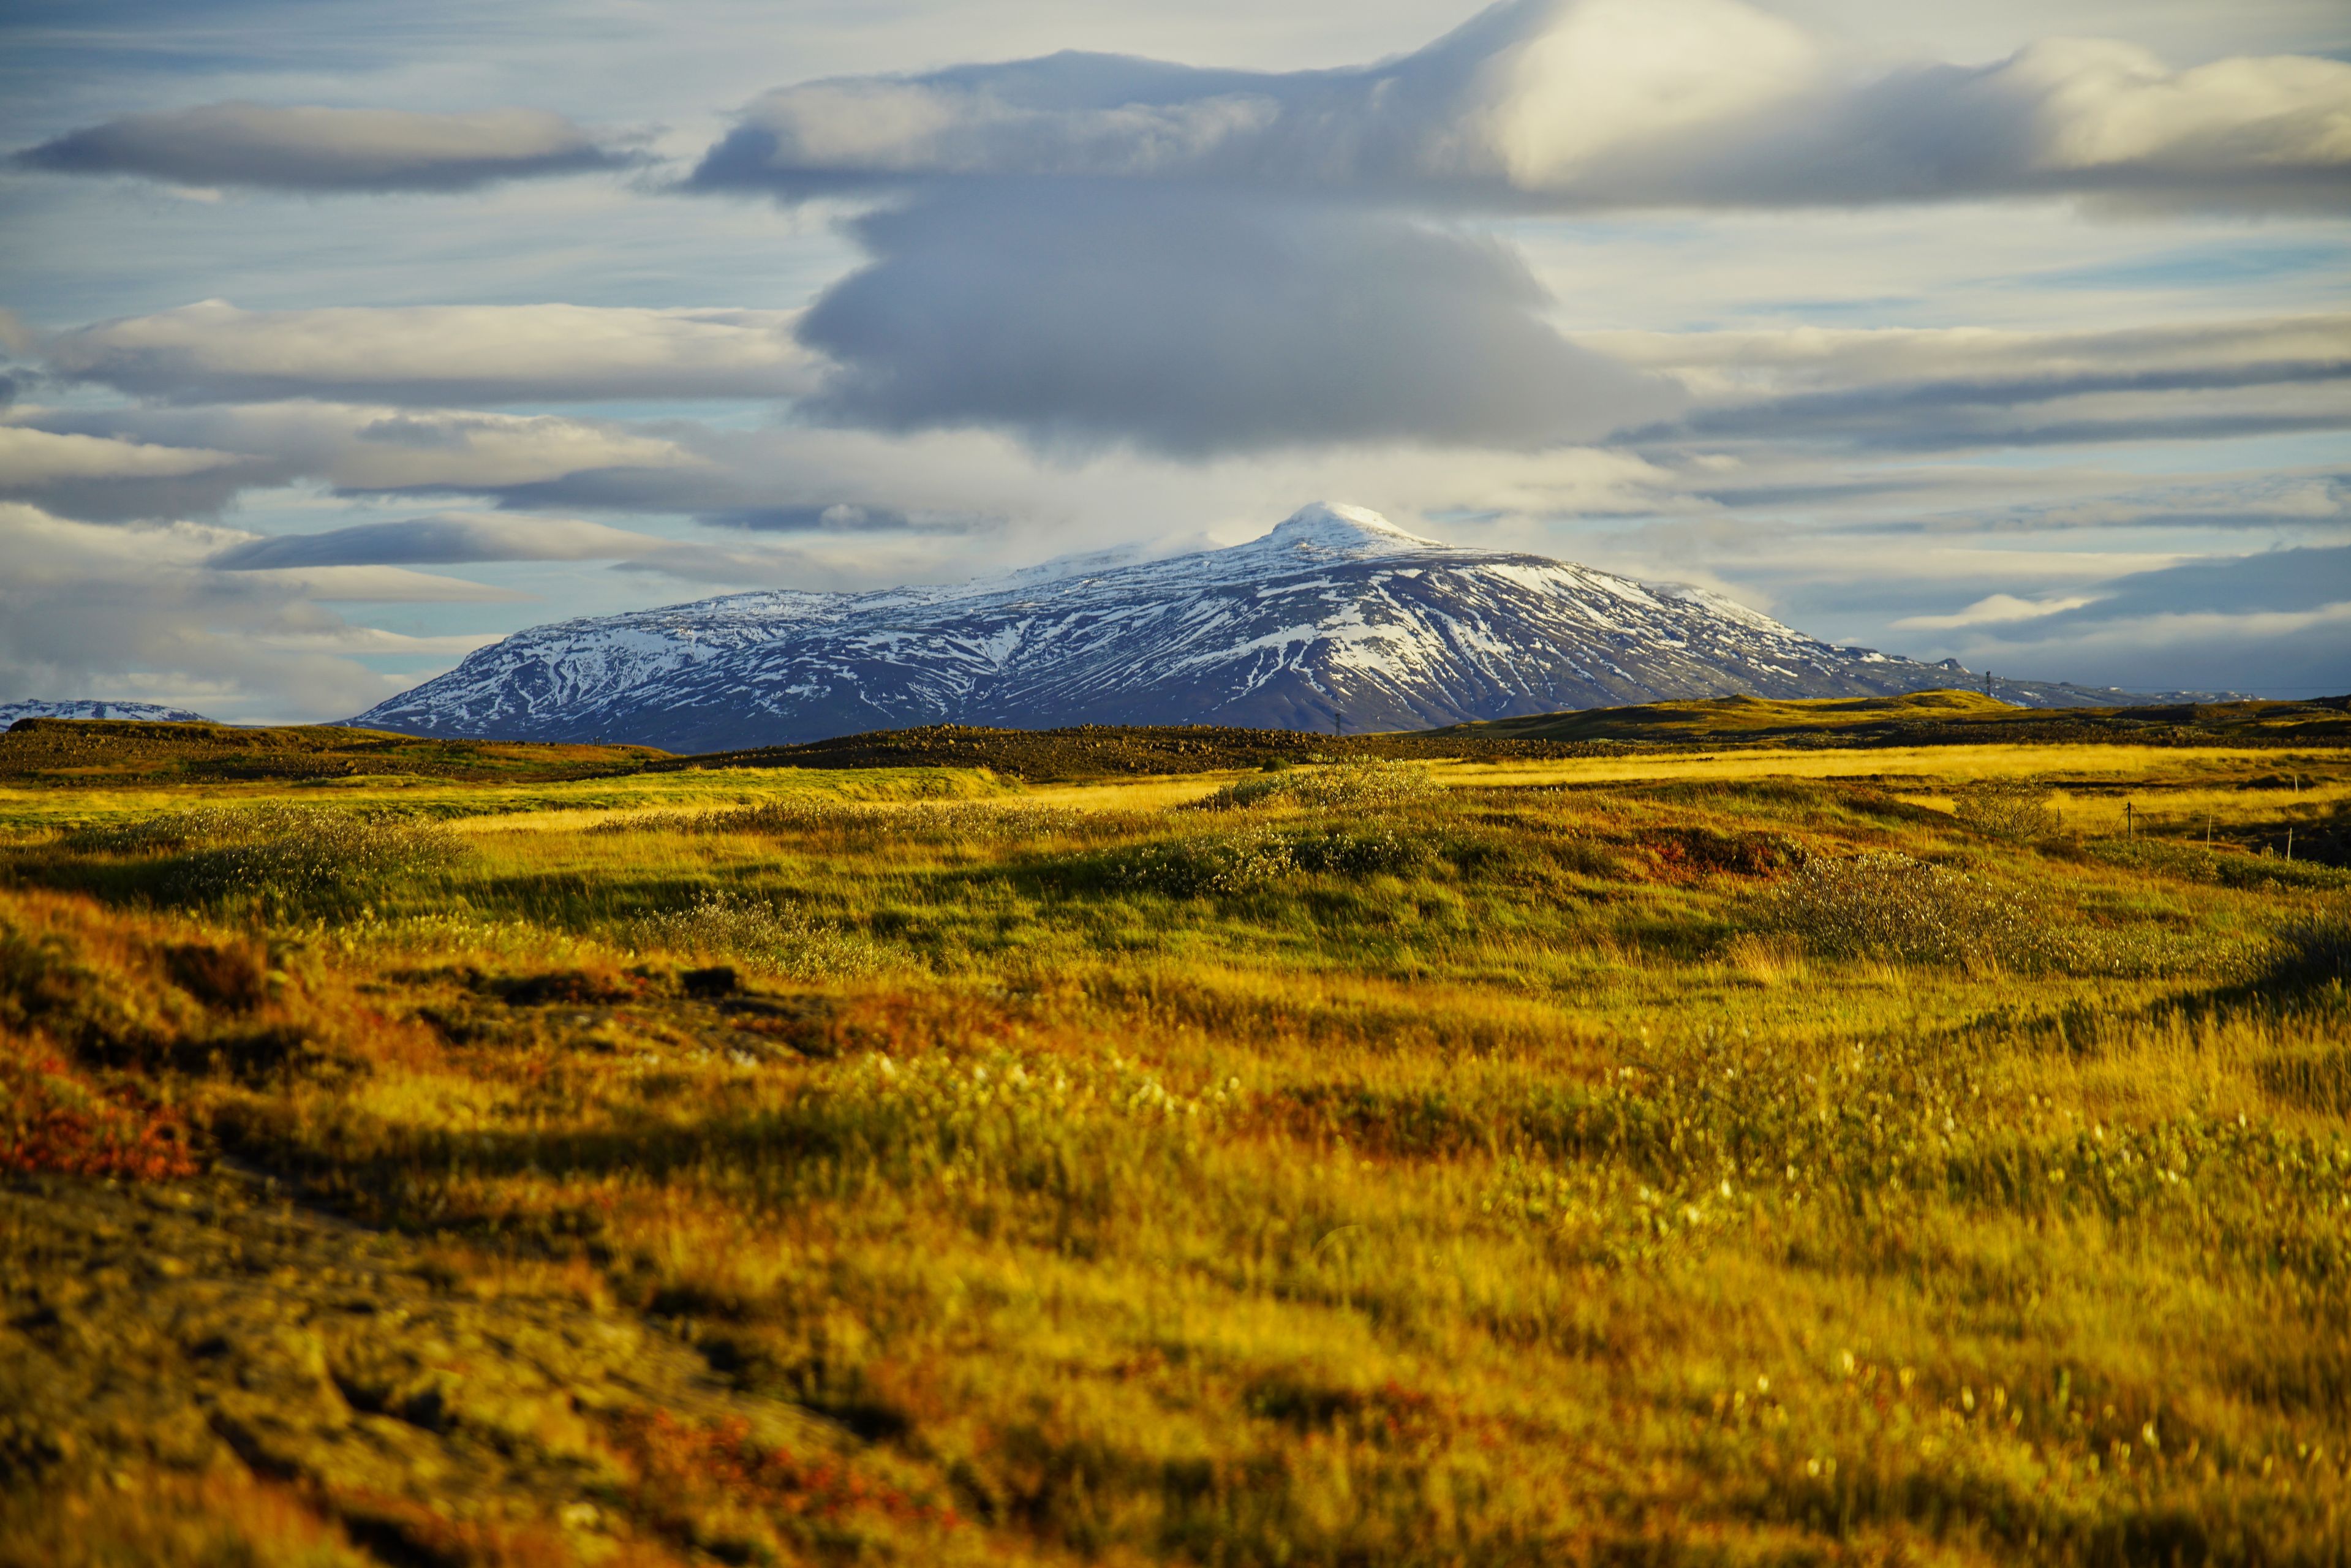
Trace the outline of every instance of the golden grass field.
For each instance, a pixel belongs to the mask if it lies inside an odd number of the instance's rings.
[[[2351,873],[2338,864],[2351,748],[2004,742],[1710,750],[1688,736],[1640,755],[1335,762],[1032,784],[986,768],[713,768],[595,775],[585,747],[559,770],[179,779],[130,768],[0,785],[0,1564],[1109,1563],[2312,1563],[2351,1562]]]

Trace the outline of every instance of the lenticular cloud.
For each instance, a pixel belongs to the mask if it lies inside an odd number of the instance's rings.
[[[468,189],[496,181],[622,166],[631,160],[598,144],[580,127],[554,112],[512,107],[456,114],[228,102],[172,110],[131,114],[68,133],[16,155],[23,165],[64,173],[139,175],[196,186],[236,185],[313,192]]]
[[[1081,448],[1123,441],[1178,456],[1377,439],[1527,448],[1592,437],[1627,419],[1676,407],[1670,385],[1569,343],[1543,319],[1551,298],[1507,246],[1383,216],[1196,192],[1027,185],[946,192],[861,219],[855,229],[875,260],[829,290],[800,321],[800,337],[837,366],[807,410],[842,423],[895,430],[972,425],[1009,429],[1041,445]]]

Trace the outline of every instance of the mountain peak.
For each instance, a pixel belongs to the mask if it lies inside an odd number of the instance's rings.
[[[830,595],[774,591],[528,630],[470,654],[459,667],[360,716],[360,727],[528,740],[630,740],[684,752],[730,749],[937,723],[1044,727],[1084,724],[1202,724],[1328,730],[1398,729],[1670,698],[1881,695],[1957,685],[1951,669],[1834,648],[1700,588],[1657,587],[1530,554],[1455,547],[1411,534],[1365,507],[1311,504],[1250,543],[1128,563],[1126,553],[1063,559],[1041,570],[953,586]],[[2000,695],[2045,706],[2114,696],[2010,685]]]
[[[1257,542],[1274,548],[1325,550],[1360,556],[1405,553],[1442,547],[1441,542],[1410,533],[1369,508],[1342,503],[1314,502],[1301,507]]]

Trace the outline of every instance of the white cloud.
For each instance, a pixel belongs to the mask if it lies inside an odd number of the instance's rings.
[[[249,455],[209,447],[152,443],[102,434],[63,433],[0,423],[0,498],[26,501],[62,515],[98,520],[181,516],[215,512],[241,489],[253,485],[282,483],[288,476],[281,466]]]
[[[1554,209],[1631,205],[1773,206],[2064,193],[2229,206],[2307,204],[2339,210],[2351,162],[2351,64],[2316,57],[2237,57],[2176,72],[2137,46],[2106,40],[2044,39],[1988,67],[1911,67],[1868,75],[1840,69],[1794,26],[1739,0],[1520,0],[1492,8],[1419,52],[1364,68],[1284,74],[1206,69],[1075,53],[914,77],[821,80],[764,94],[695,173],[705,188],[762,188],[792,197],[917,178],[977,176],[1235,183]]]
[[[313,479],[349,491],[491,491],[611,468],[649,473],[696,466],[699,461],[675,440],[613,423],[554,416],[301,401],[271,403],[76,410],[19,407],[5,415],[6,425],[38,432],[110,438],[118,444],[190,447],[249,455],[251,470],[220,469],[231,480],[209,507],[195,507],[169,493],[156,510],[96,515],[165,517],[214,509],[240,487]]]
[[[562,304],[249,311],[217,299],[47,335],[38,346],[51,371],[70,379],[105,383],[134,394],[187,401],[263,401],[298,397],[438,404],[795,396],[813,386],[817,366],[791,335],[798,311],[602,308]]]
[[[2086,378],[2306,367],[2351,367],[2351,313],[2165,323],[2123,329],[2034,331],[1980,328],[1833,328],[1815,325],[1677,332],[1602,330],[1577,333],[1575,340],[1631,364],[1675,376],[1695,395],[1719,399],[1923,382],[2040,381],[2054,386]]]
[[[0,485],[12,494],[67,482],[97,478],[178,478],[231,465],[240,461],[237,455],[201,448],[166,446],[110,438],[0,425]]]
[[[2083,607],[2095,601],[2091,596],[2081,596],[2030,601],[2004,593],[1987,596],[1949,615],[1923,615],[1905,617],[1892,622],[1896,628],[1922,630],[1948,630],[1979,625],[2018,622],[2033,620]]]

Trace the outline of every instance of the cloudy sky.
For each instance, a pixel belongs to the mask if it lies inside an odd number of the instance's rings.
[[[932,582],[1128,541],[1165,549],[1249,538],[1311,498],[1372,505],[1419,532],[1718,588],[1813,633],[2020,676],[2302,695],[2351,688],[2351,12],[2324,0],[1517,0],[1488,9],[1422,0],[580,0],[482,6],[436,0],[16,0],[0,19],[0,696],[166,700],[238,720],[348,716],[519,626],[745,589]]]

